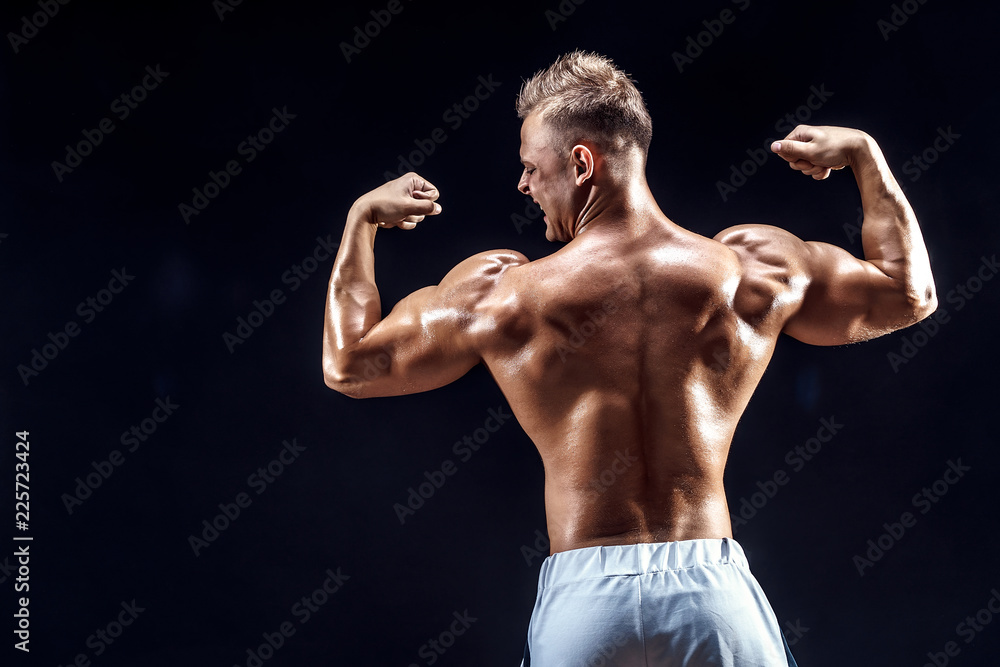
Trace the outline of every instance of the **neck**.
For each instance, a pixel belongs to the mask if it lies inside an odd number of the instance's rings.
[[[585,231],[613,225],[617,226],[630,224],[636,220],[651,217],[666,218],[654,199],[643,174],[636,177],[631,177],[620,183],[611,182],[592,186],[581,210],[576,219],[572,233],[574,239]]]

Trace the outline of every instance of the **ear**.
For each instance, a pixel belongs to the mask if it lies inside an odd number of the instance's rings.
[[[571,155],[571,159],[576,172],[575,183],[577,186],[581,186],[594,175],[595,157],[591,150],[586,145],[578,144],[572,148]]]

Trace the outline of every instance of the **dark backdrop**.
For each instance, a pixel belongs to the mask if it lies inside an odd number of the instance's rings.
[[[517,191],[519,127],[512,105],[521,80],[573,47],[605,52],[637,80],[655,121],[648,180],[666,214],[705,236],[742,221],[770,223],[859,252],[857,189],[846,171],[816,184],[759,149],[797,121],[861,127],[877,138],[921,221],[942,300],[934,321],[862,345],[820,349],[784,338],[736,434],[726,480],[737,533],[802,665],[993,665],[1000,646],[996,521],[997,252],[995,10],[971,3],[636,2],[364,3],[191,2],[162,5],[16,0],[3,9],[0,279],[2,283],[2,493],[9,522],[0,556],[6,664],[70,665],[517,665],[545,544],[541,460],[513,419],[485,439],[488,410],[506,411],[505,400],[482,367],[444,389],[417,396],[353,401],[324,387],[320,360],[324,300],[335,246],[351,201],[409,162],[440,188],[445,213],[412,231],[378,235],[378,278],[386,308],[476,251],[511,246],[534,258],[553,252],[533,209]],[[14,495],[17,431],[29,431],[30,522],[18,530]],[[30,596],[30,655],[13,648],[18,597]],[[14,551],[28,544],[30,561],[20,583]],[[454,446],[468,436],[480,449]]]

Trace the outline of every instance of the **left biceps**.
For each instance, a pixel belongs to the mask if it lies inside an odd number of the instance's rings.
[[[784,332],[803,342],[816,345],[839,345],[871,339],[910,325],[917,320],[909,304],[904,286],[886,274],[873,263],[856,258],[844,249],[826,243],[806,242],[803,263],[809,282],[800,307],[785,325]]]

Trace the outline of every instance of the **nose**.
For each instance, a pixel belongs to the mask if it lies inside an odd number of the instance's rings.
[[[528,186],[527,179],[527,171],[526,169],[522,171],[521,177],[518,183],[517,189],[523,194],[528,195],[530,191]]]

